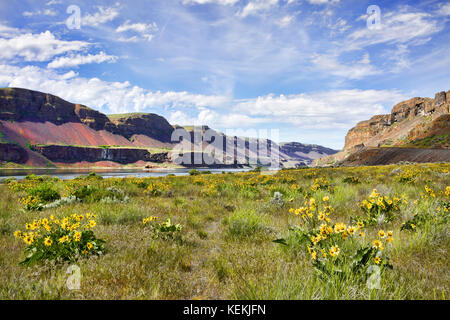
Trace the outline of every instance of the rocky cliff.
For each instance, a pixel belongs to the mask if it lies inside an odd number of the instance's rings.
[[[407,144],[413,141],[418,137],[424,138],[429,128],[433,128],[435,121],[442,123],[440,117],[448,115],[450,111],[450,91],[437,93],[434,99],[426,98],[413,98],[399,103],[394,106],[390,114],[373,116],[370,120],[360,122],[353,128],[348,133],[345,139],[345,143],[344,150],[348,150],[355,146],[362,144],[369,147],[380,146],[399,146]],[[428,135],[432,135],[436,133],[431,130]],[[448,124],[445,128],[449,130]]]
[[[170,138],[174,129],[164,118],[155,114],[135,114],[115,116],[112,121],[104,114],[83,105],[70,103],[56,96],[40,92],[18,88],[5,88],[0,90],[0,120],[22,122],[49,122],[56,125],[61,125],[67,123],[81,123],[94,130],[98,131],[103,130],[129,139],[134,135],[142,134],[163,142],[170,142]]]
[[[116,128],[113,132],[132,140],[133,137],[137,135],[144,135],[164,143],[171,143],[171,136],[174,129],[164,117],[151,113],[147,114],[131,113],[133,114],[115,115],[110,115],[109,117]]]
[[[417,149],[419,148],[438,149],[450,149],[450,91],[436,93],[434,99],[416,97],[399,103],[394,106],[390,114],[374,116],[368,120],[360,122],[353,128],[349,130],[345,138],[345,145],[343,150],[335,155],[323,158],[314,163],[320,165],[342,163],[349,159],[352,159],[352,155],[357,154],[359,158],[375,156],[375,148],[411,147],[411,150],[404,150],[405,158],[401,161],[423,161],[434,158],[428,153],[426,157],[418,154],[425,154]],[[393,156],[394,153],[387,153],[383,151],[377,152],[384,157],[373,158],[369,163],[376,163],[378,159]],[[449,152],[441,152],[436,158],[450,162],[450,158],[446,158]],[[365,163],[363,158],[360,162],[349,161],[353,163]],[[398,149],[395,158],[400,158]],[[418,156],[413,156],[415,151]]]

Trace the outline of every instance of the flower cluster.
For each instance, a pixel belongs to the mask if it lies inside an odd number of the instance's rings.
[[[399,211],[401,203],[407,203],[406,196],[402,195],[401,197],[395,197],[391,199],[389,196],[384,196],[378,193],[376,189],[373,189],[372,193],[370,194],[368,198],[359,203],[360,208],[366,213],[367,217],[367,223],[371,224],[378,223],[381,217],[386,222],[392,221],[394,217],[393,213]]]
[[[25,251],[26,257],[22,264],[30,265],[41,260],[50,260],[61,259],[65,261],[69,261],[76,260],[78,256],[100,255],[104,250],[103,245],[104,241],[96,238],[92,229],[96,226],[95,214],[79,215],[75,213],[60,220],[52,215],[48,218],[38,219],[26,224],[24,231],[18,230],[14,232],[14,236],[27,244]]]
[[[173,239],[180,239],[180,235],[183,228],[181,224],[176,224],[172,223],[171,219],[169,218],[165,221],[161,223],[153,224],[151,222],[155,221],[159,218],[151,216],[143,219],[143,224],[144,226],[148,225],[153,233],[155,239],[159,238],[164,240]]]
[[[437,194],[441,197],[445,197],[445,199],[437,199],[436,192],[431,188],[425,185],[425,192],[420,192],[420,200],[415,200],[414,203],[417,209],[413,217],[402,224],[401,230],[417,231],[417,230],[426,226],[427,225],[433,227],[446,224],[449,218],[448,212],[450,211],[450,203],[449,199],[450,193],[450,187],[448,186],[442,191]],[[429,207],[430,206],[436,210],[423,210],[424,205]]]
[[[303,206],[297,209],[291,208],[289,209],[289,213],[293,213],[297,215],[301,216],[303,222],[300,223],[301,226],[304,223],[308,223],[311,227],[315,227],[318,223],[323,222],[330,222],[330,214],[334,213],[334,209],[328,204],[329,200],[328,196],[322,197],[322,201],[316,201],[316,199],[311,197],[306,199]]]
[[[168,190],[169,188],[169,186],[168,185],[161,182],[152,182],[154,183],[150,183],[144,192],[145,193],[152,196],[158,196],[162,195],[163,192]]]
[[[328,181],[324,178],[320,177],[315,179],[313,184],[309,188],[313,191],[322,190],[326,190],[331,192],[333,189],[333,188]]]

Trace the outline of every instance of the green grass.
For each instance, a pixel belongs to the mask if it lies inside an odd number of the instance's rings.
[[[416,173],[416,183],[401,183],[396,180],[398,173],[396,165],[372,167],[284,170],[270,176],[253,173],[243,173],[152,178],[119,178],[105,179],[89,177],[68,181],[27,179],[14,188],[0,183],[0,299],[448,299],[450,292],[450,271],[448,224],[436,224],[429,220],[416,231],[400,231],[402,224],[416,213],[436,214],[441,201],[448,200],[443,192],[449,183],[450,164],[401,165],[401,171],[411,170]],[[298,208],[304,205],[305,197],[319,199],[328,196],[330,205],[336,210],[331,216],[332,220],[350,223],[351,218],[363,214],[357,203],[367,198],[374,188],[386,195],[404,194],[409,199],[389,224],[367,227],[363,243],[371,243],[380,228],[394,231],[394,242],[385,248],[384,254],[388,255],[393,268],[382,272],[380,290],[367,288],[365,277],[355,274],[344,278],[332,277],[324,279],[317,272],[308,253],[300,247],[286,247],[272,241],[287,236],[289,227],[299,225],[301,217],[289,212],[289,208]],[[104,255],[76,261],[81,270],[81,291],[69,291],[65,284],[69,264],[44,263],[28,268],[18,264],[23,258],[24,242],[14,238],[13,232],[33,220],[54,216],[60,218],[74,213],[85,214],[89,212],[97,215],[95,233],[97,237],[106,241]],[[50,185],[53,190],[65,197],[71,189],[86,185],[95,188],[98,196],[50,209],[25,212],[19,200],[30,191]],[[172,222],[183,226],[180,239],[155,238],[149,226],[142,223],[142,218],[157,216],[159,224],[170,218]],[[127,196],[128,201],[109,203],[101,200],[112,187]],[[311,190],[314,179],[324,177],[332,188],[328,190]],[[162,189],[160,196],[152,196],[143,191],[150,182]],[[436,192],[436,199],[420,199],[426,184]],[[283,204],[271,203],[273,193],[279,189],[285,193]],[[344,177],[359,177],[359,184],[343,183]],[[350,244],[342,250],[351,250],[356,244]],[[300,186],[302,190],[291,188],[294,184]]]
[[[428,148],[432,148],[438,145],[438,146],[443,145],[450,145],[450,132],[447,132],[447,133],[439,135],[433,135],[423,139],[419,139],[411,142],[404,146],[405,147],[409,147]]]

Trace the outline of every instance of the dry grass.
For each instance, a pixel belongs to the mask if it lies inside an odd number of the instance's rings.
[[[266,176],[255,173],[226,174],[139,179],[134,178],[114,179],[85,178],[72,181],[54,181],[51,186],[63,196],[68,186],[89,185],[97,188],[101,198],[103,189],[113,186],[121,190],[129,197],[129,201],[105,203],[94,196],[83,201],[41,211],[24,212],[19,199],[26,194],[26,190],[15,192],[4,183],[0,187],[0,299],[448,299],[450,289],[448,224],[438,227],[431,226],[416,232],[400,231],[401,224],[416,210],[430,209],[432,204],[419,206],[413,204],[427,184],[437,192],[437,199],[444,199],[446,195],[438,194],[449,185],[449,164],[402,166],[401,172],[412,170],[417,173],[415,183],[396,182],[398,166],[289,170]],[[395,243],[388,249],[393,269],[383,274],[381,290],[369,290],[364,279],[356,277],[340,282],[327,282],[320,279],[311,264],[310,257],[302,252],[287,250],[272,241],[286,234],[288,226],[299,222],[295,215],[288,213],[289,208],[302,206],[306,191],[313,197],[330,196],[330,202],[336,210],[334,216],[345,221],[361,213],[357,203],[367,197],[373,188],[392,194],[405,193],[409,200],[388,228],[394,230]],[[106,253],[102,256],[76,261],[82,272],[82,288],[78,291],[69,291],[65,284],[68,264],[42,263],[29,268],[18,264],[23,258],[25,243],[14,238],[13,232],[29,221],[53,215],[60,217],[73,213],[97,213],[96,235],[106,241]],[[181,240],[155,239],[152,232],[142,224],[142,217],[157,216],[160,222],[170,218],[183,226]],[[324,177],[335,187],[332,193],[325,190],[311,191],[309,188],[317,177]],[[161,187],[161,194],[153,197],[144,191],[149,182]],[[284,203],[274,203],[270,201],[275,190],[282,190]],[[360,184],[347,184],[342,181],[347,176],[358,176]],[[376,226],[367,229],[368,236],[374,235],[378,230]],[[301,191],[293,191],[292,184],[302,187]],[[45,183],[33,181],[30,185]]]

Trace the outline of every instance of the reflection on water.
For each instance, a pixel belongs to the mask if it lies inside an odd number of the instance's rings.
[[[86,175],[93,172],[106,178],[117,177],[126,177],[130,176],[141,177],[159,177],[171,174],[179,176],[184,175],[188,175],[188,173],[191,169],[185,168],[187,169],[158,169],[148,170],[126,169],[50,169],[0,169],[0,181],[7,178],[12,178],[21,179],[30,174],[34,174],[39,176],[46,175],[56,177],[63,180],[72,179],[82,175]],[[213,173],[232,172],[241,172],[251,170],[249,169],[196,169],[199,171],[209,171]]]

